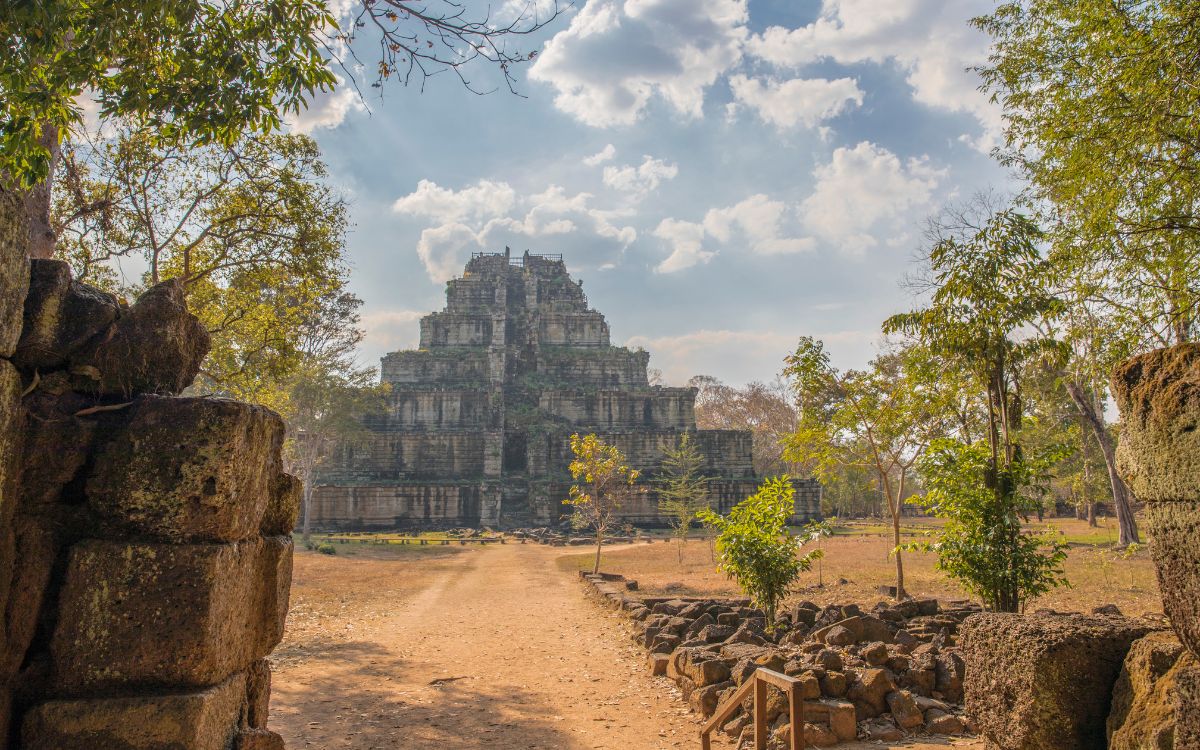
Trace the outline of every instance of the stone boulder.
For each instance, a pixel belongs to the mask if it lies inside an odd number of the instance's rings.
[[[1143,622],[1114,617],[1081,615],[1022,615],[989,613],[972,616],[963,624],[961,650],[965,665],[965,702],[967,711],[986,740],[997,750],[1088,750],[1105,747],[1107,719],[1114,687],[1131,644],[1154,629]]]
[[[29,263],[29,291],[25,301],[23,329],[13,357],[13,363],[23,370],[43,373],[64,367],[73,353],[81,349],[92,339],[106,332],[121,314],[121,307],[116,297],[92,286],[73,280],[69,265],[64,261],[35,259]]]
[[[1112,704],[1107,723],[1110,750],[1171,750],[1176,747],[1175,732],[1178,716],[1175,698],[1180,694],[1176,677],[1183,671],[1194,669],[1199,662],[1190,655],[1174,635],[1166,632],[1156,632],[1148,635],[1133,644],[1126,658],[1113,692]]]
[[[1195,654],[1200,655],[1200,428],[1200,344],[1184,344],[1131,358],[1117,367],[1112,376],[1112,390],[1122,415],[1122,437],[1118,449],[1118,462],[1129,487],[1146,504],[1146,529],[1153,542],[1151,548],[1157,569],[1164,608],[1182,642]]]
[[[210,347],[210,337],[204,326],[187,309],[183,284],[178,280],[170,280],[151,287],[102,334],[93,338],[70,357],[69,366],[77,390],[99,396],[127,398],[141,393],[178,394],[194,380]]]

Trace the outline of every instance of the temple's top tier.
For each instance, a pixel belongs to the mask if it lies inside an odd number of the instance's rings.
[[[448,282],[446,309],[426,316],[421,320],[420,350],[428,351],[468,349],[526,351],[545,347],[594,350],[611,348],[609,328],[602,314],[589,308],[581,283],[571,279],[560,256],[526,254],[514,258],[507,249],[503,254],[474,254],[468,263],[462,276]]]

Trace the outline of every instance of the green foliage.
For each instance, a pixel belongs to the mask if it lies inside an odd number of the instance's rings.
[[[304,337],[312,321],[328,316],[333,306],[347,303],[343,257],[347,219],[345,202],[323,183],[327,173],[315,141],[302,135],[247,136],[232,144],[190,147],[163,144],[147,130],[121,129],[110,139],[65,150],[55,212],[60,254],[73,265],[79,279],[116,286],[113,263],[133,258],[147,269],[145,277],[122,290],[132,294],[169,276],[184,279],[190,308],[212,333],[213,347],[203,366],[201,385],[207,391],[264,404],[286,412],[286,388],[304,361]]]
[[[700,512],[700,519],[717,530],[716,547],[719,562],[718,569],[737,581],[738,585],[766,614],[768,626],[774,628],[777,609],[801,572],[810,570],[813,562],[821,556],[821,550],[799,555],[802,540],[787,533],[787,523],[795,511],[794,498],[795,490],[790,478],[785,475],[765,480],[757,492],[733,508],[728,516],[722,516],[709,509]]]
[[[323,542],[316,545],[315,551],[321,554],[330,555],[336,555],[337,553],[336,547],[332,544],[327,542]]]
[[[574,457],[568,468],[575,483],[570,489],[568,498],[562,502],[572,509],[570,520],[574,529],[592,528],[597,544],[593,573],[598,573],[603,539],[614,522],[625,498],[640,475],[639,471],[630,467],[617,447],[602,442],[595,434],[584,435],[573,434],[569,440]]]
[[[658,508],[668,519],[674,534],[682,544],[686,541],[691,525],[701,510],[708,507],[707,481],[702,474],[703,458],[692,441],[690,433],[684,433],[675,447],[664,447],[658,493]]]
[[[118,118],[151,128],[159,140],[232,143],[246,131],[266,133],[280,126],[281,116],[305,106],[315,92],[329,88],[335,80],[323,57],[323,31],[335,24],[320,0],[147,0],[87,3],[70,0],[16,0],[0,4],[0,172],[25,188],[48,178],[52,161],[42,130],[49,125],[56,139],[81,122],[77,99],[86,92],[98,100],[102,118]]]
[[[1089,303],[1104,314],[1116,337],[1139,347],[1162,346],[1194,338],[1200,318],[1200,212],[1200,165],[1196,158],[1196,113],[1200,106],[1200,87],[1196,86],[1195,50],[1200,47],[1200,7],[1192,0],[1025,0],[1001,3],[994,12],[974,22],[993,38],[992,55],[981,71],[987,88],[1004,107],[1007,147],[1001,156],[1029,179],[1031,200],[1048,213],[1047,226],[1054,226],[1059,264],[1066,279],[1076,282]]]
[[[916,501],[935,516],[946,520],[935,543],[906,544],[907,548],[938,553],[938,567],[995,611],[1020,612],[1028,601],[1059,585],[1068,585],[1062,566],[1066,558],[1066,544],[1047,534],[1037,535],[1022,532],[1020,514],[1034,510],[1046,480],[1045,471],[1059,456],[1016,462],[1006,469],[997,470],[991,460],[989,446],[980,442],[968,445],[945,438],[934,442],[919,464],[928,491]]]

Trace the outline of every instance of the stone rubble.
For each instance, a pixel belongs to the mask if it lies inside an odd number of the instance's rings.
[[[856,605],[822,607],[803,601],[781,614],[775,634],[765,632],[765,614],[746,600],[648,597],[636,595],[636,583],[615,575],[581,574],[594,594],[608,606],[622,610],[630,620],[633,639],[648,650],[647,669],[672,679],[692,710],[708,718],[759,666],[800,679],[805,715],[805,741],[819,748],[857,739],[878,740],[900,739],[912,735],[962,735],[970,730],[962,711],[965,663],[956,644],[961,623],[981,609],[969,602],[939,602],[928,598],[892,604],[881,602],[866,613]],[[789,733],[786,695],[771,688],[767,708],[772,746],[783,746]],[[752,741],[748,702],[721,729],[744,745]]]

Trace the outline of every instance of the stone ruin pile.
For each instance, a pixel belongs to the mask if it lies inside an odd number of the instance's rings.
[[[181,285],[171,281],[151,288],[132,306],[72,278],[65,263],[25,259],[26,231],[9,205],[0,215],[0,606],[4,616],[0,653],[0,747],[24,750],[126,750],[173,747],[194,750],[280,750],[283,739],[266,729],[271,674],[265,658],[281,638],[288,602],[298,483],[281,469],[282,420],[267,409],[227,400],[176,396],[193,380],[209,345],[207,332],[186,309]]]
[[[585,576],[592,591],[631,620],[633,639],[648,650],[649,669],[674,681],[692,709],[707,719],[759,666],[803,680],[805,742],[822,748],[853,739],[893,741],[915,734],[960,735],[969,729],[961,708],[965,663],[955,644],[960,624],[981,609],[968,602],[941,602],[931,599],[878,604],[868,613],[854,605],[821,607],[806,601],[781,614],[774,634],[766,633],[764,613],[745,600],[638,597],[635,583],[613,575]],[[771,687],[767,708],[771,744],[782,745],[792,730],[788,723],[786,695]],[[721,728],[742,745],[749,744],[754,736],[748,703]]]

